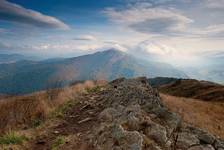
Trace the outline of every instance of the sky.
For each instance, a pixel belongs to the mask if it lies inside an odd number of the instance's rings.
[[[127,52],[146,59],[151,59],[153,56],[160,61],[168,62],[174,65],[186,65],[203,64],[206,58],[220,55],[224,56],[224,0],[46,0],[42,1],[38,0],[0,0],[0,53],[14,53],[34,55],[46,57],[72,57],[112,48]]]

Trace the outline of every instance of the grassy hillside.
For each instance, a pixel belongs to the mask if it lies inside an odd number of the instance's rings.
[[[171,111],[175,112],[181,116],[184,121],[193,125],[209,131],[210,132],[223,138],[224,138],[224,102],[216,102],[210,101],[208,102],[196,99],[188,98],[184,98],[166,95],[164,94],[160,94],[161,97],[163,102]]]
[[[85,81],[85,82],[72,85],[72,86],[59,89],[50,89],[46,91],[44,91],[33,93],[28,95],[20,96],[16,96],[7,98],[3,98],[0,102],[0,133],[2,133],[12,129],[21,128],[26,128],[30,127],[37,126],[43,121],[48,118],[49,114],[60,106],[72,100],[75,101],[76,97],[81,93],[95,86],[101,85],[105,83],[104,81]],[[60,115],[60,113],[56,115]]]
[[[156,88],[160,87],[161,86],[169,84],[178,81],[176,80],[180,80],[178,78],[174,78],[164,77],[157,77],[155,78],[149,78],[148,80],[151,86],[155,87]]]
[[[185,79],[187,80],[178,80],[169,84],[164,85],[159,87],[159,89],[161,92],[176,96],[183,97],[187,97],[191,98],[200,99],[207,101],[224,101],[224,86],[218,84],[205,81],[200,81],[189,79]]]

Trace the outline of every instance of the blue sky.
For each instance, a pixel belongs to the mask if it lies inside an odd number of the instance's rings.
[[[224,17],[224,0],[45,0],[40,2],[40,0],[0,0],[0,52],[9,53],[17,53],[35,55],[48,57],[69,56],[76,56],[110,48],[114,48],[147,58],[151,55],[157,55],[159,59],[172,64],[189,64],[202,61],[203,57],[208,55],[216,55],[224,52]]]

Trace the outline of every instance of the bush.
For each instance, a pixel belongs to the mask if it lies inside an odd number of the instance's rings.
[[[54,117],[59,118],[60,118],[64,116],[65,112],[70,109],[70,108],[76,104],[75,101],[70,101],[66,102],[62,105],[61,106],[56,108],[51,114],[50,117],[52,118],[56,118]]]
[[[25,140],[29,140],[24,136],[20,136],[15,134],[15,133],[11,131],[7,133],[1,137],[0,138],[0,144],[2,145],[17,144],[22,144]]]
[[[57,137],[52,145],[51,149],[53,150],[57,150],[59,146],[63,145],[65,142],[65,141],[64,137],[60,136],[58,137]]]

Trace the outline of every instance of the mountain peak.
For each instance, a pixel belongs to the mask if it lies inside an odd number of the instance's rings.
[[[122,51],[114,48],[112,48],[107,50],[101,51],[102,53],[115,54],[124,54],[126,53]]]

